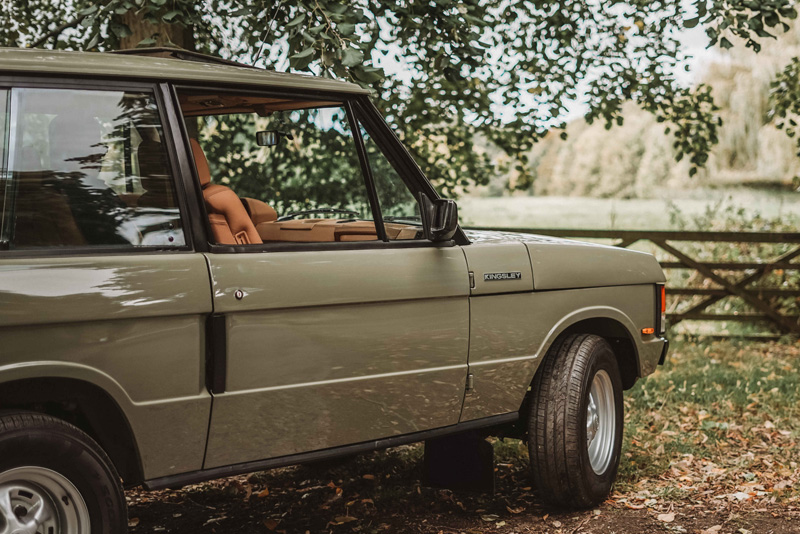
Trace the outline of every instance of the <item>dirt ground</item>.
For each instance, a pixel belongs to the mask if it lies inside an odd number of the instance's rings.
[[[324,532],[405,533],[534,533],[575,534],[606,533],[779,534],[800,533],[800,507],[773,503],[765,506],[725,499],[712,500],[684,498],[678,503],[663,499],[640,499],[638,492],[617,493],[595,510],[569,513],[546,508],[529,489],[524,462],[497,464],[497,486],[495,495],[460,493],[420,486],[421,447],[401,447],[358,457],[332,464],[288,468],[190,486],[179,491],[128,492],[131,532],[212,533],[320,533]]]
[[[739,344],[726,343],[677,343],[665,365],[625,394],[625,432],[620,468],[614,492],[605,503],[593,510],[567,513],[545,507],[529,487],[527,447],[518,440],[494,441],[496,464],[496,490],[493,495],[458,492],[422,487],[422,446],[406,446],[312,466],[292,467],[189,486],[180,490],[149,493],[137,490],[127,492],[131,532],[210,533],[463,533],[641,534],[660,533],[711,534],[800,534],[800,343]]]

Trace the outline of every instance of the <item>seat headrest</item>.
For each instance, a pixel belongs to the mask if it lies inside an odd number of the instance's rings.
[[[262,201],[255,199],[244,197],[246,198],[240,198],[248,214],[255,225],[265,222],[272,222],[277,220],[277,213],[272,207]]]
[[[190,142],[201,187],[206,187],[211,181],[209,166],[206,157],[202,148],[198,141],[194,138],[190,138]]]
[[[139,144],[137,152],[138,158],[140,179],[143,188],[149,192],[157,192],[168,191],[170,187],[168,166],[165,153],[161,143],[153,140],[145,139]]]

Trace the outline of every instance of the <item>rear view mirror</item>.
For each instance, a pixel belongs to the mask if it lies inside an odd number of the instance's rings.
[[[275,146],[278,144],[280,136],[279,132],[275,131],[258,131],[256,134],[256,141],[258,146]]]
[[[446,199],[435,199],[431,200],[426,194],[420,192],[420,206],[422,222],[426,238],[431,241],[436,242],[447,241],[452,239],[458,227],[458,212],[456,203],[452,200]]]

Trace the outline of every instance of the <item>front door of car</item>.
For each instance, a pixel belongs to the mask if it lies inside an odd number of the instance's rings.
[[[262,243],[218,242],[207,255],[213,289],[216,381],[205,466],[210,468],[330,448],[457,424],[462,406],[467,368],[469,309],[469,278],[465,257],[459,246],[438,246],[423,239],[414,196],[406,189],[403,195],[380,184],[395,176],[376,145],[357,124],[345,106],[313,101],[261,100],[255,96],[236,101],[235,115],[228,112],[226,99],[199,92],[179,96],[185,116],[194,112],[202,117],[188,129],[198,131],[196,146],[206,157],[215,193],[227,186],[240,197],[258,198],[244,201],[250,211]],[[269,137],[270,146],[231,146],[235,139]],[[373,223],[377,197],[394,198],[383,202],[386,224]],[[239,158],[235,174],[226,169],[231,151]],[[219,224],[236,219],[229,206]],[[373,170],[379,187],[370,191]],[[256,128],[275,133],[256,137]],[[252,105],[258,113],[250,117],[246,105]]]
[[[227,337],[227,364],[224,393],[215,395],[206,462],[206,468],[327,448],[429,429],[458,423],[463,398],[468,344],[468,279],[464,256],[459,247],[429,248],[209,254],[216,312],[223,316]]]

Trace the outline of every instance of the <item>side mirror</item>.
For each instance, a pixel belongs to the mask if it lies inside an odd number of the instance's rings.
[[[279,141],[279,132],[275,131],[257,131],[256,134],[256,141],[258,146],[276,146]]]
[[[436,242],[446,241],[452,239],[458,227],[458,212],[456,203],[452,200],[446,199],[437,199],[431,200],[425,193],[420,193],[420,205],[422,222],[426,238],[431,241]]]

